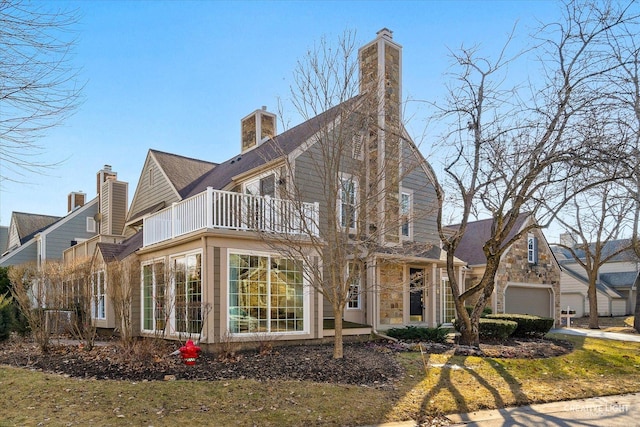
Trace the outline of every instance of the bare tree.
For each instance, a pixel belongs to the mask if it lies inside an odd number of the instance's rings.
[[[78,105],[82,86],[78,84],[78,75],[73,63],[72,53],[75,43],[73,29],[79,18],[77,11],[66,11],[50,4],[36,3],[19,0],[1,0],[0,5],[0,119],[0,174],[0,184],[5,180],[17,181],[27,173],[36,173],[54,165],[36,159],[45,149],[37,142],[47,130],[59,124],[73,112]]]
[[[106,267],[107,293],[112,304],[122,345],[126,349],[131,347],[133,336],[133,297],[134,293],[138,288],[140,281],[140,264],[134,259],[126,259],[121,261],[113,260],[107,263]]]
[[[509,55],[510,39],[495,59],[481,56],[477,48],[461,49],[451,54],[456,67],[445,105],[439,107],[438,119],[448,126],[440,147],[447,154],[444,167],[445,180],[438,190],[441,209],[438,217],[440,236],[447,255],[447,272],[460,324],[461,344],[479,345],[479,318],[494,289],[494,280],[501,256],[509,246],[533,228],[547,226],[571,196],[567,191],[566,183],[586,167],[601,162],[605,147],[584,144],[580,131],[593,108],[598,108],[606,98],[605,78],[616,66],[607,56],[603,43],[616,28],[630,18],[625,7],[613,5],[601,10],[589,3],[569,1],[563,5],[563,21],[543,26],[535,38],[538,44],[525,51]],[[483,247],[487,267],[479,282],[467,290],[463,288],[454,269],[454,256],[470,220],[486,214],[494,219],[490,237]],[[540,79],[518,82],[512,72],[520,60],[526,60],[530,69],[536,64]],[[457,226],[448,228],[445,218],[447,207],[444,202],[455,202]],[[532,215],[537,221],[521,230],[514,229],[518,216],[524,213]],[[475,300],[471,314],[465,310],[465,301]]]
[[[303,155],[290,156],[279,137],[273,139],[274,158],[279,158],[281,175],[280,196],[294,203],[293,213],[285,215],[280,219],[303,230],[300,234],[263,234],[263,240],[285,258],[301,263],[300,270],[305,276],[305,283],[330,306],[335,321],[334,358],[343,358],[343,317],[345,308],[363,295],[378,292],[366,279],[368,270],[375,269],[382,253],[387,264],[400,262],[393,256],[403,253],[404,248],[401,243],[402,223],[414,220],[416,215],[432,215],[436,212],[435,202],[430,212],[410,213],[402,208],[400,186],[401,178],[425,163],[403,129],[400,117],[400,101],[398,91],[385,89],[384,76],[359,79],[353,32],[345,32],[336,45],[324,39],[300,61],[294,73],[295,83],[291,89],[292,104],[305,122],[301,126],[310,137],[302,144]],[[309,216],[309,207],[306,203],[316,203],[320,213],[318,217]],[[419,245],[422,249],[434,246],[432,235],[432,242]],[[368,71],[360,69],[360,74],[366,76]],[[394,99],[384,98],[385,93]]]
[[[571,257],[586,273],[588,284],[589,318],[589,328],[598,329],[599,325],[597,295],[597,287],[601,267],[611,260],[628,252],[633,248],[633,239],[619,239],[631,230],[632,222],[632,200],[627,197],[622,186],[615,182],[607,182],[576,195],[557,217],[557,221],[570,233],[574,244],[570,245],[561,243],[558,245],[570,253]],[[585,180],[590,178],[582,176]]]

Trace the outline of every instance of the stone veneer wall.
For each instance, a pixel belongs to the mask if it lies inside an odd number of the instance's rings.
[[[545,240],[539,229],[531,232],[538,240],[538,261],[537,265],[529,265],[528,260],[527,235],[523,236],[519,241],[515,242],[503,257],[496,275],[495,282],[495,289],[497,297],[496,306],[498,313],[502,313],[504,309],[504,296],[506,287],[509,282],[516,283],[551,285],[553,289],[554,295],[555,314],[554,318],[558,321],[560,317],[560,270],[548,246],[544,244]]]
[[[380,302],[380,323],[384,325],[399,325],[403,323],[404,299],[403,272],[403,265],[392,263],[381,263],[380,268],[380,290],[379,294]]]

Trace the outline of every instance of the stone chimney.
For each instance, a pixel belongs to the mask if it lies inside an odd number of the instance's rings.
[[[84,206],[86,199],[86,194],[80,191],[76,192],[72,192],[68,194],[67,205],[67,211],[68,213],[80,207]]]
[[[569,232],[565,232],[560,234],[559,239],[559,244],[567,247],[574,248],[576,245],[576,240],[573,234]]]
[[[393,41],[392,32],[386,27],[377,32],[377,38],[359,49],[358,53],[360,73],[360,89],[365,109],[369,110],[371,124],[368,133],[368,152],[370,168],[374,169],[371,176],[382,176],[377,191],[384,196],[377,205],[377,218],[369,218],[370,224],[381,226],[386,232],[380,239],[380,244],[401,244],[401,239],[398,226],[392,226],[399,223],[399,180],[401,152],[400,136],[402,132],[401,102],[402,80],[401,70],[402,56],[402,47]]]
[[[276,135],[276,115],[267,111],[267,107],[263,106],[262,108],[255,111],[241,120],[241,152],[243,153],[257,146]]]

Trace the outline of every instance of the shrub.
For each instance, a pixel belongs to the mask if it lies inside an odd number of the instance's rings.
[[[5,295],[0,294],[0,342],[8,339],[12,330],[13,325],[14,321],[14,308],[12,303],[12,299],[5,297]]]
[[[507,320],[516,322],[518,326],[513,335],[518,337],[543,336],[553,327],[554,319],[546,317],[522,314],[510,314],[507,313],[503,314],[493,314],[486,317],[493,319]]]
[[[436,327],[434,328],[424,327],[408,326],[404,328],[393,328],[387,331],[387,335],[391,336],[391,337],[403,340],[420,340],[441,343],[445,343],[449,332],[447,328]]]
[[[480,339],[491,339],[503,341],[510,337],[518,327],[517,322],[506,320],[485,318],[481,318],[479,321],[479,331]]]

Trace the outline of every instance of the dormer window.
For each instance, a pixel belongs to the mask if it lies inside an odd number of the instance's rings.
[[[531,234],[529,234],[527,238],[527,249],[528,263],[533,265],[537,265],[538,261],[538,241],[536,237]]]

